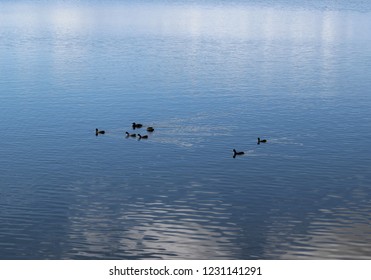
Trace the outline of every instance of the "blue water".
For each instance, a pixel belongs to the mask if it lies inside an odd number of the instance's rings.
[[[371,92],[371,32],[371,4],[367,1],[157,1],[122,1],[0,1],[0,259],[371,259]],[[125,138],[125,131],[150,135],[148,139]],[[141,122],[145,127],[134,131],[131,122]],[[232,149],[246,153],[233,159]],[[105,135],[95,136],[95,128],[104,129]],[[145,126],[153,126],[156,131],[147,134]],[[267,143],[257,144],[257,137],[268,139]]]

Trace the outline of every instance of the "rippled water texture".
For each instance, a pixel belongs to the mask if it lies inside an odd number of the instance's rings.
[[[239,2],[207,1],[148,2],[90,1],[66,2],[0,1],[0,259],[371,259],[371,127],[371,75],[371,8],[365,1],[280,1]],[[125,131],[150,135],[148,139],[125,138]],[[131,122],[141,122],[145,127],[132,131]],[[233,159],[232,149],[246,153]],[[95,135],[95,128],[104,129],[105,135]],[[156,128],[153,133],[145,132],[147,125]],[[268,139],[257,146],[257,137]]]

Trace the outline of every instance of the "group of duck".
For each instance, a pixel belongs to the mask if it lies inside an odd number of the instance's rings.
[[[127,130],[125,133],[127,138],[131,137],[132,138],[137,138],[137,136],[139,140],[142,139],[148,139],[148,135],[142,135],[138,133],[129,133]],[[133,130],[142,128],[143,126],[142,124],[133,122],[132,124],[132,128]],[[96,136],[97,136],[101,134],[105,134],[105,130],[99,130],[97,127],[96,129]],[[154,128],[152,126],[148,126],[146,129],[146,131],[150,133],[154,132]]]
[[[237,155],[238,156],[246,154],[242,151],[236,151],[236,149],[233,149],[233,157],[234,159]],[[260,145],[262,143],[267,143],[267,140],[265,139],[260,139],[258,136],[257,140],[258,138],[257,144]]]
[[[124,133],[126,134],[126,138],[137,138],[138,136],[138,140],[143,139],[148,139],[148,135],[142,135],[138,133],[130,133],[127,131]],[[233,149],[233,158],[237,157],[235,156],[240,156],[246,154],[242,151],[236,151],[236,149]],[[143,126],[142,124],[133,122],[132,124],[132,128],[133,130],[142,128]],[[258,140],[257,143],[258,145],[262,143],[267,143],[267,141],[266,139],[262,139],[258,137],[257,140]],[[96,136],[100,135],[101,134],[105,134],[105,131],[103,130],[99,130],[97,127],[96,130]],[[153,132],[154,132],[154,128],[152,126],[148,126],[146,129],[146,131],[150,133]]]

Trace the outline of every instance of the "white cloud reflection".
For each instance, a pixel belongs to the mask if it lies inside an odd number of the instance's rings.
[[[202,204],[194,200],[193,194],[187,195],[175,195],[178,199],[168,199],[168,193],[172,190],[167,190],[164,194],[151,195],[142,190],[132,199],[125,198],[124,194],[130,186],[120,185],[120,200],[116,200],[115,196],[107,197],[106,191],[114,187],[103,180],[97,179],[96,181],[84,182],[75,182],[74,186],[76,199],[76,203],[71,205],[69,220],[69,226],[67,234],[69,242],[63,258],[90,258],[157,259],[229,259],[240,254],[240,247],[233,242],[235,235],[239,231],[234,224],[228,222],[231,214],[226,210],[230,205],[213,201],[206,201]],[[202,185],[195,181],[190,183],[189,189],[198,189],[202,192]],[[215,193],[208,193],[208,195],[218,195]]]
[[[132,37],[146,35],[161,38],[185,38],[199,46],[201,39],[215,39],[221,48],[220,53],[225,53],[224,48],[231,48],[230,44],[224,43],[237,40],[242,44],[249,42],[261,46],[263,52],[269,56],[277,43],[287,42],[286,45],[299,44],[310,46],[318,44],[322,46],[323,63],[330,71],[333,67],[333,48],[340,39],[351,41],[354,36],[363,38],[362,31],[367,23],[367,16],[355,12],[341,13],[333,11],[276,9],[264,7],[243,5],[239,6],[233,5],[214,6],[202,5],[150,4],[129,4],[121,3],[99,4],[92,5],[82,4],[60,4],[54,5],[3,4],[0,20],[0,26],[2,33],[8,36],[9,26],[16,37],[15,49],[20,56],[25,54],[35,39],[56,49],[53,53],[57,56],[56,60],[61,62],[75,51],[86,53],[83,49],[88,47],[89,39],[101,37],[102,40],[124,40],[128,36]],[[188,49],[189,53],[195,51],[191,44]],[[294,59],[300,58],[301,54],[293,54]],[[329,74],[324,73],[327,81]],[[74,43],[79,44],[73,50]]]
[[[364,239],[366,236],[370,236],[371,230],[367,222],[356,212],[352,213],[350,212],[345,214],[343,219],[339,217],[334,212],[334,220],[326,220],[313,217],[313,220],[309,226],[306,234],[293,234],[289,229],[285,236],[280,236],[276,234],[267,235],[267,243],[270,247],[265,249],[268,256],[275,256],[280,259],[370,259],[371,253],[371,249],[370,242]],[[276,223],[275,227],[281,228]],[[278,247],[272,247],[275,243]],[[368,214],[368,221],[371,217]]]
[[[10,21],[21,26],[42,27],[57,30],[66,30],[70,32],[93,32],[99,30],[115,32],[149,33],[161,35],[186,36],[240,37],[250,39],[294,39],[298,40],[312,39],[317,36],[325,41],[333,40],[338,36],[347,36],[355,33],[352,24],[363,16],[355,12],[347,14],[347,18],[342,14],[330,11],[306,10],[295,10],[242,5],[241,6],[231,5],[216,6],[198,5],[155,4],[139,4],[109,3],[111,4],[80,5],[66,4],[39,6],[23,4],[5,6],[6,15],[0,22],[0,26],[7,25]]]

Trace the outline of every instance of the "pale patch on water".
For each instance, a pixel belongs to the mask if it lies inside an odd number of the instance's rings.
[[[297,142],[297,140],[293,138],[285,137],[281,137],[277,138],[271,138],[269,139],[269,143],[276,144],[289,145],[293,145],[304,146],[304,144],[300,142]]]

